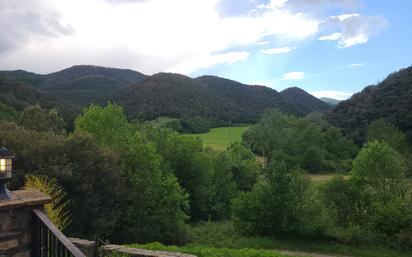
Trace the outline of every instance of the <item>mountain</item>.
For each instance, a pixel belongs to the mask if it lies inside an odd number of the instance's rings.
[[[311,112],[317,111],[318,112],[325,112],[329,110],[330,106],[319,99],[315,97],[303,90],[299,88],[295,87],[290,87],[280,92],[281,97],[282,96],[292,105],[299,115],[305,115]]]
[[[256,122],[265,109],[271,107],[276,107],[285,112],[292,113],[294,109],[276,91],[266,87],[245,85],[237,82],[217,77],[209,76],[205,76],[194,79],[179,74],[163,73],[158,73],[130,87],[122,89],[113,97],[113,101],[123,106],[126,112],[130,118],[152,119],[161,116],[180,117],[193,117],[198,116],[209,119],[214,120],[216,124],[221,124],[226,122],[243,123],[249,123]]]
[[[27,83],[49,94],[66,102],[79,106],[84,106],[93,103],[104,104],[111,96],[115,91],[144,79],[146,76],[141,73],[127,69],[108,68],[99,66],[85,65],[77,65],[52,74],[42,75],[19,70],[15,71],[4,71],[0,73],[22,82]]]
[[[330,123],[343,129],[344,133],[348,135],[360,144],[364,141],[366,133],[367,127],[371,122],[379,118],[383,118],[395,125],[408,134],[412,139],[412,66],[391,74],[384,80],[376,85],[366,87],[359,93],[354,94],[351,98],[338,104],[327,117]]]
[[[37,87],[45,82],[45,76],[43,75],[30,72],[22,70],[16,70],[12,71],[0,71],[0,75],[6,76],[15,80],[18,81],[22,82],[28,85],[30,85],[34,87]]]
[[[202,76],[195,79],[198,81],[211,90],[212,90],[237,107],[242,113],[241,115],[251,120],[256,121],[267,108],[276,108],[286,113],[292,113],[297,114],[296,111],[291,104],[280,95],[277,91],[265,86],[249,85],[244,84],[231,80],[215,76]]]
[[[335,99],[326,97],[322,97],[318,99],[320,99],[320,100],[333,107],[337,105],[340,101],[340,100]]]
[[[39,104],[42,108],[49,109],[53,108],[57,109],[62,116],[66,121],[72,121],[79,112],[80,110],[73,106],[67,105],[55,98],[46,94],[31,86],[22,82],[18,81],[2,75],[0,75],[0,104],[2,104],[12,108],[17,111],[22,111],[26,107],[30,105],[34,105]]]
[[[43,75],[20,70],[12,71],[4,71],[0,73],[20,82],[31,85],[37,91],[79,109],[92,103],[103,104],[110,100],[122,105],[129,118],[133,119],[137,118],[147,120],[162,116],[168,116],[177,118],[200,117],[207,120],[216,125],[223,125],[229,123],[255,123],[266,108],[276,108],[285,113],[302,116],[314,111],[324,112],[329,109],[328,105],[299,88],[292,88],[285,90],[280,93],[268,87],[247,85],[231,80],[214,76],[202,76],[194,79],[180,74],[164,73],[159,73],[152,76],[146,76],[141,73],[131,70],[110,68],[87,65],[78,65],[54,73]]]

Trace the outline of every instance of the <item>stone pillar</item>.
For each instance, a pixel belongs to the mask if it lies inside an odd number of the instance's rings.
[[[88,257],[93,257],[97,255],[95,255],[96,247],[96,243],[93,241],[83,239],[75,238],[69,238],[70,241],[81,251]]]
[[[12,199],[6,200],[0,200],[0,257],[30,257],[31,241],[32,210],[35,208],[42,208],[44,204],[50,203],[52,198],[36,190],[29,189],[31,190],[20,190],[11,192],[13,195]]]

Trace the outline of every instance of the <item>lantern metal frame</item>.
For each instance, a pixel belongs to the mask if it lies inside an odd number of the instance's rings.
[[[12,198],[12,195],[6,186],[6,181],[11,179],[12,175],[12,168],[14,156],[13,155],[8,149],[4,147],[0,147],[0,200],[7,200]]]

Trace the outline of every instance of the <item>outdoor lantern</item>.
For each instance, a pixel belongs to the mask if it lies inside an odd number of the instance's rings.
[[[12,175],[12,161],[14,157],[10,151],[4,147],[0,147],[0,200],[10,199],[11,198],[11,194],[10,193],[7,189],[5,183],[6,180],[11,179]]]

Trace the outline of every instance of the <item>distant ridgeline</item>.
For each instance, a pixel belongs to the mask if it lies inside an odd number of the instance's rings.
[[[93,103],[104,105],[108,100],[121,105],[130,119],[149,120],[164,116],[178,118],[181,122],[176,127],[182,126],[197,128],[187,132],[204,132],[205,128],[242,123],[254,123],[259,120],[264,110],[268,108],[275,108],[287,114],[302,116],[314,111],[325,113],[329,122],[335,126],[342,128],[344,133],[360,144],[364,142],[367,125],[380,118],[384,118],[412,137],[412,66],[401,70],[390,75],[383,81],[374,86],[369,86],[349,99],[338,103],[329,99],[318,99],[299,88],[289,88],[280,92],[264,86],[252,86],[214,76],[204,76],[193,79],[179,74],[163,73],[147,76],[133,70],[84,65],[79,65],[46,75],[42,75],[21,70],[13,71],[0,71],[0,108],[1,112],[0,119],[9,118],[28,106],[36,104],[46,109],[56,108],[69,125],[83,107]]]
[[[206,118],[215,123],[242,123],[254,123],[258,120],[265,109],[270,108],[276,108],[285,113],[302,116],[314,111],[324,112],[330,109],[326,104],[307,93],[300,101],[291,101],[289,97],[267,87],[246,85],[238,82],[222,78],[211,76],[204,76],[194,79],[178,74],[160,73],[152,76],[130,87],[122,89],[113,97],[113,101],[122,105],[130,118],[149,119],[153,119],[160,116],[181,117],[201,117]],[[306,105],[301,105],[296,102],[310,102]]]
[[[13,71],[1,71],[0,75],[9,77],[1,79],[2,87],[7,87],[16,84],[20,88],[26,88],[12,97],[14,104],[9,100],[0,101],[4,104],[16,107],[18,102],[30,98],[29,104],[37,103],[46,107],[54,106],[60,111],[65,107],[78,113],[81,108],[92,103],[104,105],[108,100],[122,105],[130,119],[149,120],[162,116],[167,116],[197,123],[205,123],[210,127],[226,125],[236,123],[255,123],[266,108],[276,108],[285,113],[303,116],[313,111],[324,112],[328,111],[331,107],[297,87],[285,90],[280,93],[268,87],[246,85],[235,81],[213,76],[204,76],[194,79],[183,75],[167,73],[161,73],[150,76],[131,70],[85,65],[77,65],[52,74],[42,75],[21,70]],[[41,95],[40,100],[35,97],[29,97],[35,94]]]
[[[266,108],[276,108],[287,114],[302,116],[315,111],[327,114],[328,121],[341,129],[358,143],[363,143],[368,123],[383,117],[411,136],[412,131],[412,67],[406,68],[392,74],[379,84],[367,87],[361,92],[354,95],[348,100],[339,102],[334,109],[329,99],[318,99],[299,88],[289,88],[281,92],[262,86],[250,86],[235,81],[213,76],[204,76],[193,79],[179,74],[163,73],[147,76],[133,70],[84,65],[79,65],[50,74],[42,75],[20,70],[14,71],[0,71],[0,108],[12,113],[20,111],[26,106],[37,104],[46,109],[56,108],[69,124],[83,107],[93,103],[105,105],[108,100],[121,105],[130,119],[149,120],[164,116],[182,119],[184,124],[194,124],[200,127],[212,127],[240,123],[255,123]]]
[[[79,106],[89,105],[90,103],[105,104],[112,94],[119,89],[130,85],[144,79],[145,75],[135,71],[124,69],[118,69],[87,65],[79,65],[57,72],[45,75],[37,74],[20,70],[14,71],[2,71],[0,74],[5,75],[11,78],[32,86],[66,103]]]
[[[384,80],[376,85],[366,87],[359,93],[355,94],[349,99],[338,104],[327,117],[330,123],[338,127],[342,128],[344,133],[349,136],[359,144],[364,142],[368,125],[373,121],[378,119],[383,118],[395,125],[404,132],[412,139],[412,66],[393,73]]]

